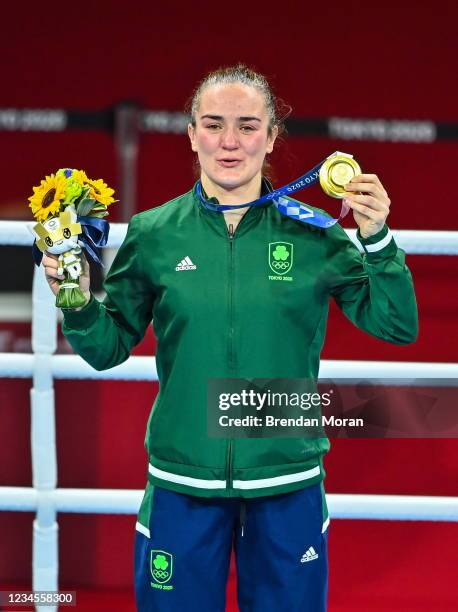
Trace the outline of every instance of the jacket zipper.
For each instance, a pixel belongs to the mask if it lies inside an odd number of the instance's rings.
[[[233,323],[233,276],[234,272],[233,249],[234,230],[232,224],[230,224],[228,230],[229,239],[230,247],[230,284],[229,289],[230,293],[229,298],[230,315],[229,338],[229,366],[232,370],[234,364],[233,345],[234,328]]]
[[[229,365],[231,369],[235,365],[233,341],[234,337],[234,327],[233,323],[234,315],[233,300],[234,256],[234,245],[233,247],[235,233],[233,224],[229,224],[228,231],[230,250],[230,260],[229,309],[230,322],[229,329]],[[232,477],[233,465],[233,441],[231,438],[228,443],[227,460],[227,487],[228,489],[232,488],[233,481]],[[239,226],[244,220],[249,211],[246,212],[238,223]]]
[[[229,287],[229,319],[230,317],[229,326],[229,366],[232,370],[233,364],[233,338],[234,334],[233,319],[233,275],[234,271],[233,250],[234,229],[232,224],[229,224],[228,232],[230,248],[230,272],[229,276],[230,280]],[[232,464],[233,442],[231,438],[228,443],[227,462],[227,487],[232,489]]]

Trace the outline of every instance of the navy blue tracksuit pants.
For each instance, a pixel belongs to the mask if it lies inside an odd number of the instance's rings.
[[[324,490],[321,483],[290,493],[243,500],[239,498],[202,498],[178,493],[149,485],[150,505],[148,527],[137,522],[135,546],[135,593],[138,612],[225,612],[226,590],[232,546],[235,550],[237,570],[237,598],[240,612],[325,612],[327,592],[327,522],[323,524]]]

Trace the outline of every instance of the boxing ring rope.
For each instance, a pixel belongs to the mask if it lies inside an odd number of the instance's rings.
[[[450,363],[338,360],[320,360],[320,378],[325,379],[339,379],[339,383],[343,384],[342,379],[349,379],[351,385],[355,379],[364,379],[379,380],[378,384],[404,386],[415,384],[415,386],[444,386],[444,379],[447,379],[447,386],[458,386],[458,364]],[[72,355],[50,355],[49,360],[49,368],[53,378],[63,380],[83,379],[102,380],[157,381],[156,361],[154,357],[132,356],[124,363],[108,370],[96,371],[80,357]],[[32,378],[37,359],[35,355],[24,353],[0,353],[0,376],[7,378]]]
[[[427,496],[344,494],[326,494],[330,513],[333,518],[346,519],[438,521],[458,521],[458,498],[454,497]],[[138,511],[144,490],[57,488],[48,494],[57,512],[83,513],[130,514],[135,515]],[[37,510],[40,492],[31,487],[1,487],[0,510],[8,510],[32,512]]]
[[[58,591],[58,533],[57,512],[137,514],[144,490],[79,489],[57,488],[57,468],[53,379],[77,379],[158,380],[154,357],[130,357],[124,364],[99,373],[77,356],[67,355],[53,355],[57,347],[57,310],[54,304],[55,299],[46,282],[43,267],[34,269],[32,296],[32,354],[12,354],[0,353],[0,377],[32,378],[31,401],[31,438],[33,487],[0,487],[0,511],[27,511],[36,512],[33,528],[33,591]],[[399,520],[458,521],[458,497],[327,494],[331,518]],[[411,379],[408,384],[421,384],[418,378],[427,378],[430,386],[432,380],[437,379],[437,385],[445,378],[458,381],[458,364],[440,363],[336,361],[322,360],[320,371],[320,377],[353,378],[357,367],[358,377],[380,378],[382,371],[384,378],[399,378],[400,367],[404,377]],[[408,253],[458,255],[458,232],[421,232],[400,230],[393,233],[399,245]],[[24,221],[0,221],[0,244],[30,246],[33,240]],[[112,223],[108,247],[119,247],[126,232],[127,225]],[[37,610],[49,612],[58,608],[37,606]],[[354,240],[356,232],[348,231],[349,236]]]
[[[458,255],[458,231],[397,230],[391,230],[393,236],[397,243],[407,254],[418,255]],[[32,246],[33,238],[26,226],[33,226],[35,222],[0,220],[0,245]],[[115,248],[119,247],[127,231],[127,223],[110,223],[110,230],[107,248]],[[345,229],[346,233],[362,253],[361,244],[356,240],[356,229]]]

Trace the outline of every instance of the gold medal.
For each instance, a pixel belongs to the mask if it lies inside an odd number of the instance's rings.
[[[344,186],[351,181],[354,176],[361,174],[361,169],[359,165],[351,155],[345,153],[337,152],[327,158],[320,169],[319,178],[322,189],[328,195],[335,198],[343,198],[346,192]]]

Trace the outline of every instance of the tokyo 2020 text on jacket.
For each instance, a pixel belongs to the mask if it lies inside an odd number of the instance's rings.
[[[386,227],[366,240],[357,234],[365,252],[362,256],[339,224],[324,230],[282,216],[271,202],[248,210],[231,237],[222,213],[207,210],[198,199],[194,189],[156,208],[135,214],[104,283],[106,296],[102,304],[93,297],[81,311],[64,311],[63,332],[75,351],[97,370],[110,368],[126,360],[132,348],[142,339],[152,319],[157,340],[156,360],[160,389],[148,420],[145,443],[149,459],[148,477],[151,484],[179,492],[206,497],[256,497],[293,491],[324,480],[323,456],[329,449],[329,439],[273,438],[217,439],[207,435],[207,382],[209,378],[317,378],[328,313],[328,302],[331,295],[349,319],[368,333],[393,343],[404,344],[416,340],[418,326],[416,301],[411,276],[403,255]],[[276,258],[271,256],[280,245]]]

